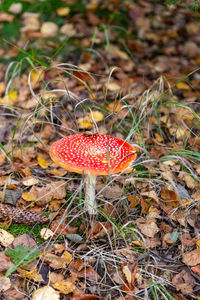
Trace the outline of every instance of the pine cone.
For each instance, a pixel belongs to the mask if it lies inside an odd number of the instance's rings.
[[[17,208],[7,205],[0,203],[0,219],[2,219],[11,218],[14,222],[19,223],[28,224],[26,225],[42,224],[47,223],[49,220],[50,219],[40,214],[22,209]]]

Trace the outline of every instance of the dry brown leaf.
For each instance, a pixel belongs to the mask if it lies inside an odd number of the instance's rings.
[[[200,264],[198,265],[197,265],[193,267],[191,267],[191,269],[193,272],[198,274],[199,277],[200,275]]]
[[[110,234],[112,229],[112,225],[107,221],[105,222],[97,222],[88,232],[88,238],[93,240],[97,240],[98,238],[103,236],[107,234]]]
[[[85,265],[84,261],[80,260],[75,260],[77,261],[72,261],[69,266],[70,273],[75,275],[79,278],[86,278],[91,281],[97,281],[101,279],[101,278],[97,273],[91,266]]]
[[[60,299],[59,295],[52,287],[48,286],[43,286],[45,287],[40,288],[34,292],[32,296],[32,300],[58,300]]]
[[[185,232],[181,234],[179,234],[179,240],[181,241],[182,245],[190,247],[194,246],[195,244],[194,240],[192,238],[189,233],[185,233]]]
[[[49,170],[45,171],[48,172],[48,173],[53,175],[56,176],[62,177],[66,175],[68,171],[62,168],[56,168],[54,169]]]
[[[55,220],[50,224],[50,228],[54,233],[56,235],[60,235],[71,234],[76,233],[76,232],[78,228],[79,227],[73,227],[69,225],[66,223],[63,224],[62,222],[60,225],[60,220],[58,219],[59,220]]]
[[[128,195],[128,200],[130,203],[130,208],[134,208],[135,207],[140,203],[141,199],[142,198],[134,195],[130,195],[129,197]]]
[[[157,193],[153,190],[147,192],[143,192],[142,191],[141,196],[149,197],[148,198],[155,200],[155,202],[159,203],[159,201]]]
[[[174,207],[178,207],[179,205],[179,199],[177,194],[173,191],[169,190],[165,188],[162,188],[161,191],[161,198],[165,201],[166,205]]]
[[[2,292],[8,290],[11,286],[11,282],[9,278],[8,277],[0,276],[0,292]]]
[[[32,187],[29,192],[35,194],[38,200],[39,199],[36,204],[43,206],[48,203],[53,199],[63,199],[66,195],[66,187],[67,183],[65,181],[61,180],[62,181],[58,181],[50,183],[43,187],[32,186]]]
[[[156,233],[160,232],[159,231],[159,229],[154,219],[147,220],[144,218],[140,218],[136,220],[136,225],[145,236],[150,237],[154,237]]]
[[[124,275],[124,286],[123,284],[122,290],[127,291],[131,291],[135,289],[135,278],[138,268],[138,264],[128,263],[124,263],[121,267],[122,274]]]
[[[194,266],[198,264],[200,264],[200,248],[198,248],[194,250],[193,251],[184,253],[182,257],[183,257],[182,260],[184,264],[185,262],[185,264],[190,266]]]
[[[79,295],[76,295],[71,298],[71,300],[92,300],[102,298],[102,297],[92,294],[83,294]]]
[[[50,253],[45,253],[47,254],[42,255],[42,257],[44,261],[45,262],[49,264],[53,269],[59,269],[66,268],[67,263],[66,263],[65,259],[62,258],[54,254]]]
[[[7,271],[12,265],[13,267],[13,263],[9,260],[11,259],[4,254],[2,252],[0,255],[0,272]]]
[[[54,284],[55,283],[58,281],[60,281],[64,280],[64,275],[63,274],[59,272],[60,273],[53,272],[49,272],[49,279],[50,283]]]
[[[181,171],[178,176],[178,178],[179,178],[185,181],[186,184],[188,188],[194,189],[196,185],[196,183],[194,179],[190,176],[191,175],[186,172],[182,171]]]
[[[184,270],[182,271],[173,277],[172,282],[175,286],[178,291],[180,290],[182,293],[187,294],[192,294],[194,283],[195,285],[195,281],[194,279],[191,275],[190,272]]]
[[[13,242],[12,241],[12,246],[15,247],[18,245],[21,245],[26,247],[26,246],[30,248],[37,248],[37,245],[33,238],[30,238],[32,237],[28,234],[25,234],[21,235],[15,238]]]

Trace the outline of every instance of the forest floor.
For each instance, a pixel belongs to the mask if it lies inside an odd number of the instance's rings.
[[[24,0],[23,2],[7,1],[1,5],[0,18],[0,184],[1,216],[3,207],[11,204],[14,208],[6,219],[2,218],[0,226],[0,299],[70,299],[74,300],[101,299],[112,300],[150,299],[179,300],[200,299],[200,144],[200,84],[200,15],[197,9],[184,1],[171,5],[161,4],[157,1],[76,1],[48,0],[40,1]],[[53,142],[65,136],[84,132],[106,134],[126,140],[137,147],[137,158],[127,172],[110,176],[97,176],[96,197],[98,205],[98,214],[91,218],[84,210],[84,176],[60,168],[50,159],[49,148]],[[43,225],[36,221],[34,225],[22,224],[26,218],[16,219],[15,215],[21,209],[47,216],[49,222]]]

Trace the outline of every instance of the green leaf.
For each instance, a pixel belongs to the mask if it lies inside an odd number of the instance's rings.
[[[6,273],[6,276],[10,275],[13,272],[20,266],[22,266],[22,267],[29,263],[38,257],[40,252],[39,249],[35,248],[30,248],[26,246],[18,245],[13,249],[7,249],[5,252],[6,255],[9,256],[14,264],[11,268],[10,267]]]

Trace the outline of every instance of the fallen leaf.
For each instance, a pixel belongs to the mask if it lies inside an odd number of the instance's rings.
[[[32,300],[58,300],[60,299],[59,295],[52,287],[48,286],[43,286],[45,287],[40,288],[34,292],[32,296]]]
[[[44,240],[48,240],[49,238],[54,236],[54,232],[48,228],[42,228],[40,232],[41,239],[42,237]]]
[[[26,186],[31,186],[39,183],[39,180],[37,178],[31,176],[23,178],[22,183]]]
[[[53,287],[58,290],[62,293],[66,295],[73,292],[76,288],[76,287],[72,282],[65,280],[61,280],[63,281],[57,281],[57,282],[53,284]]]
[[[45,253],[47,254],[43,254],[42,257],[44,261],[45,262],[49,264],[53,269],[60,269],[65,268],[67,264],[65,260],[64,258],[63,260],[63,258],[51,253]]]
[[[68,251],[64,251],[61,257],[63,260],[64,258],[64,260],[67,265],[71,262],[73,257],[72,256]]]
[[[112,82],[108,82],[110,83],[106,83],[106,86],[109,91],[118,91],[122,88],[121,87],[118,83]]]
[[[110,103],[109,103],[108,107],[107,107],[110,112],[116,113],[121,110],[121,109],[123,106],[123,104],[119,102],[112,102]]]
[[[198,264],[200,264],[200,248],[198,248],[194,250],[193,251],[184,253],[182,257],[183,257],[182,260],[184,264],[185,262],[185,264],[190,266],[194,266]]]
[[[40,156],[37,157],[38,164],[39,164],[41,168],[45,169],[49,167],[48,166],[52,163],[47,161],[42,157]]]
[[[70,8],[68,7],[61,7],[56,10],[56,11],[58,15],[59,16],[64,17],[62,16],[67,16],[70,12]]]
[[[128,195],[128,200],[130,203],[130,208],[134,208],[135,207],[140,203],[141,199],[139,196],[131,195],[129,197]]]
[[[97,222],[88,232],[88,238],[93,240],[97,240],[98,238],[103,236],[107,234],[110,234],[112,229],[112,225],[107,221],[105,222]]]
[[[150,237],[154,237],[156,233],[160,232],[159,231],[159,229],[157,225],[153,219],[147,220],[144,218],[140,218],[136,220],[136,224],[137,226],[144,235]]]
[[[179,289],[182,293],[187,294],[192,294],[194,283],[195,285],[195,281],[194,279],[191,275],[190,272],[184,270],[174,276],[172,280],[173,285],[174,285],[179,292]]]
[[[173,191],[169,190],[165,188],[162,188],[161,191],[161,198],[165,201],[166,205],[174,207],[178,207],[179,205],[179,199],[177,194]]]
[[[22,194],[22,198],[27,201],[36,201],[37,198],[36,198],[35,194],[28,192],[26,192]]]
[[[122,273],[124,276],[124,284],[122,288],[122,290],[127,291],[131,291],[135,289],[135,278],[138,268],[138,264],[128,263],[124,263],[121,267]]]
[[[17,271],[19,274],[21,276],[25,278],[31,279],[36,282],[43,282],[43,280],[42,275],[38,273],[37,269],[34,268],[34,269],[30,271],[27,271],[23,269],[18,268],[20,269],[17,269]]]
[[[185,232],[179,235],[179,240],[181,241],[182,245],[190,247],[193,247],[195,244],[194,240],[192,238],[189,233],[185,233]]]
[[[97,123],[103,120],[104,118],[103,112],[102,114],[101,112],[96,110],[97,111],[91,111],[88,116],[92,123],[92,121],[93,121]]]
[[[52,22],[44,22],[41,27],[40,30],[41,33],[46,37],[52,37],[56,35],[57,34],[59,29],[58,25]]]
[[[18,14],[21,13],[23,6],[22,8],[22,3],[12,3],[9,8],[9,12],[14,14]]]
[[[53,199],[57,199],[57,200],[65,198],[66,194],[66,187],[67,183],[65,181],[61,180],[61,181],[52,182],[42,187],[32,186],[29,192],[35,194],[35,195],[37,199],[37,204],[41,206],[43,206],[48,203]]]
[[[153,190],[147,192],[143,192],[139,195],[147,197],[154,200],[156,203],[159,203],[159,201],[157,193]]]
[[[58,281],[60,281],[64,280],[64,275],[63,274],[59,272],[60,273],[53,272],[49,272],[49,279],[50,283],[54,284],[55,283]]]
[[[92,294],[80,294],[82,295],[77,295],[72,297],[71,300],[89,300],[98,299],[102,298],[102,297]]]
[[[190,89],[189,85],[188,85],[182,81],[178,83],[177,82],[176,87],[179,89],[186,90],[190,90]]]
[[[11,282],[9,278],[8,277],[0,276],[0,292],[8,290],[11,286]]]
[[[13,263],[9,260],[11,259],[3,253],[1,253],[0,256],[0,272],[2,272],[7,271],[12,265],[13,267]]]
[[[0,242],[4,247],[8,247],[14,240],[15,239],[13,235],[5,230],[0,228]]]
[[[92,127],[92,123],[91,119],[87,116],[83,118],[80,118],[77,120],[79,128],[82,129],[91,129]]]
[[[186,172],[182,171],[181,171],[178,176],[178,178],[179,178],[185,181],[186,184],[188,188],[194,189],[196,185],[196,184],[195,180],[191,177],[191,175]]]
[[[72,261],[69,266],[70,273],[75,275],[79,278],[85,278],[91,281],[93,281],[98,282],[101,278],[97,273],[91,266],[85,265],[84,261],[80,260],[75,260],[77,261]]]
[[[69,37],[73,37],[76,33],[75,28],[74,30],[74,25],[72,24],[67,23],[65,24],[62,26],[61,25],[60,31],[61,33],[67,35]]]

